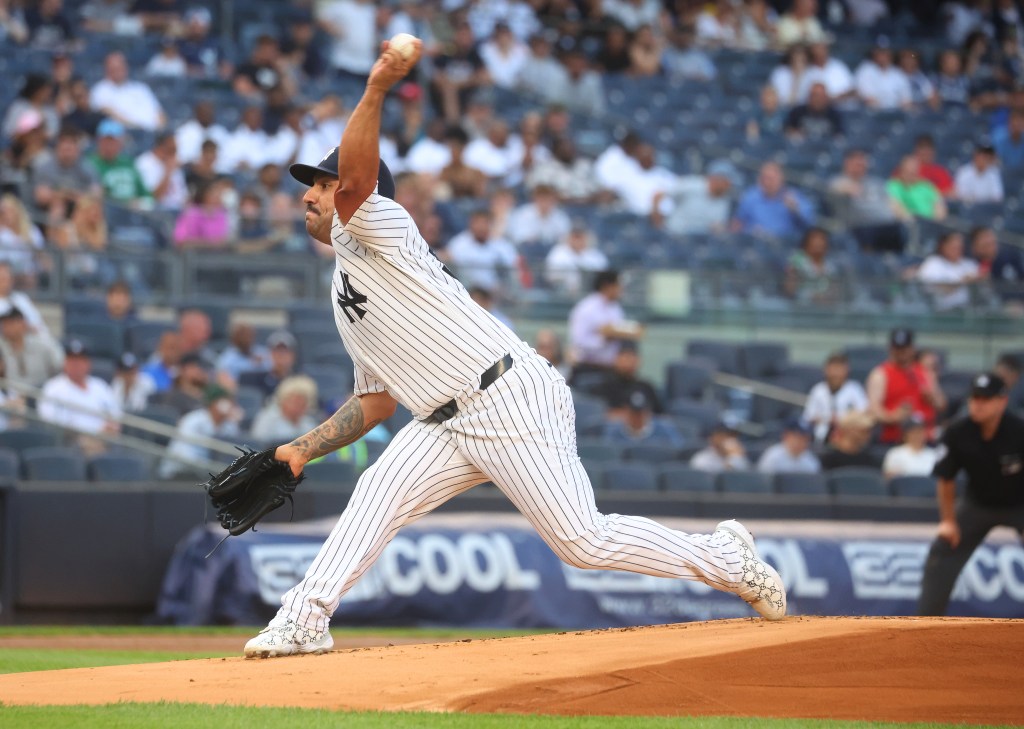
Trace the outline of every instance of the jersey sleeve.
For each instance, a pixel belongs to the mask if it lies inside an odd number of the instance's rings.
[[[413,233],[415,227],[410,215],[403,207],[394,201],[372,192],[344,226],[344,230],[350,234],[354,239],[372,249],[385,253],[394,253],[405,247],[409,246],[416,237]]]
[[[956,434],[960,429],[953,426],[943,434],[942,442],[944,453],[941,459],[935,464],[932,475],[939,479],[950,480],[954,480],[960,472],[962,465],[958,456],[958,451],[955,444],[957,439]]]
[[[386,392],[386,386],[374,375],[368,372],[357,364],[355,364],[353,394],[357,396]]]

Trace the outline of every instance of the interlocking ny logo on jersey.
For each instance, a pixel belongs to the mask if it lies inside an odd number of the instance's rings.
[[[357,291],[351,286],[348,274],[340,273],[341,284],[337,299],[338,304],[348,319],[350,323],[354,323],[355,319],[349,309],[355,312],[360,320],[365,316],[366,310],[360,306],[368,301],[367,297]]]

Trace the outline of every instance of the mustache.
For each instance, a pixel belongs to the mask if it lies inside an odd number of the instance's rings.
[[[306,211],[308,212],[312,212],[315,214],[320,215],[321,211],[313,205],[311,204],[307,204],[306,207]]]

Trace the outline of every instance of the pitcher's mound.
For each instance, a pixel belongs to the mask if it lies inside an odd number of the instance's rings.
[[[1024,622],[974,619],[858,618],[790,618],[779,623],[739,620],[440,644],[357,649],[316,656],[263,660],[219,659],[18,674],[0,676],[0,702],[12,704],[96,704],[123,701],[166,701],[314,707],[361,710],[412,710],[619,715],[723,715],[1024,724],[1024,691],[1021,687]]]

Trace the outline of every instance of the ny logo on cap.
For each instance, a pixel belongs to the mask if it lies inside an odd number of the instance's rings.
[[[333,149],[329,150],[321,160],[319,164],[320,165],[322,165],[327,162],[330,157],[331,157],[335,150],[332,148]]]
[[[986,375],[982,375],[976,380],[976,385],[981,388],[985,388],[989,386],[990,382],[988,377]]]

